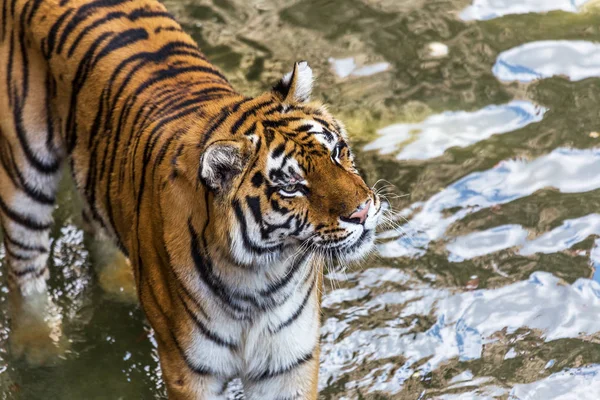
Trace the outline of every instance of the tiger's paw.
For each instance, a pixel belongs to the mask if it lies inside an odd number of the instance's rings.
[[[11,352],[15,358],[24,358],[27,363],[33,366],[51,365],[64,358],[70,347],[70,343],[64,335],[62,329],[62,317],[59,310],[52,302],[45,293],[22,297],[15,295],[11,301],[11,329],[9,340]]]
[[[137,295],[132,268],[127,257],[120,252],[116,251],[110,257],[106,257],[97,267],[98,278],[100,286],[108,296],[118,301],[129,303],[137,303]]]

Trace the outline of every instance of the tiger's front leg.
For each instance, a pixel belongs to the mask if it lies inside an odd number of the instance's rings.
[[[318,390],[319,350],[315,348],[315,352],[308,361],[303,361],[302,365],[294,366],[290,370],[275,376],[267,376],[245,382],[244,388],[246,399],[251,400],[316,400],[318,395]]]
[[[247,370],[244,379],[244,389],[247,400],[317,400],[318,390],[320,319],[320,311],[319,278],[308,279],[289,299],[272,313],[264,316],[261,327],[253,330],[249,336],[246,353]],[[316,271],[312,273],[320,276],[320,272]]]
[[[186,352],[193,352],[192,347],[199,342],[192,340],[181,340],[172,335],[171,340],[164,336],[171,329],[165,324],[160,325],[154,324],[153,326],[156,333],[160,362],[169,400],[229,400],[227,391],[228,385],[234,375],[223,373],[215,373],[211,372],[219,367],[217,357],[209,351],[203,352],[205,356],[192,359]]]
[[[215,376],[208,374],[200,374],[191,370],[184,360],[180,357],[177,350],[172,351],[159,351],[164,380],[166,384],[168,397],[169,400],[229,400],[227,390],[228,384],[231,378]]]
[[[88,210],[84,208],[82,213],[83,229],[86,234],[86,248],[89,250],[92,263],[96,271],[99,285],[110,298],[121,302],[132,304],[137,303],[137,296],[132,267],[129,260],[118,248],[114,242],[92,218],[89,214]]]

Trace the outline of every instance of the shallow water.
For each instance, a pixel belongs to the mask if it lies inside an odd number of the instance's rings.
[[[165,4],[240,90],[253,95],[270,86],[297,60],[308,59],[317,75],[316,95],[347,123],[360,168],[370,184],[385,178],[390,206],[399,212],[396,229],[381,226],[377,256],[345,274],[329,275],[323,303],[321,399],[597,399],[600,388],[600,252],[600,45],[600,2],[593,0],[405,0],[170,0]],[[151,334],[138,307],[125,294],[106,294],[77,222],[76,204],[65,187],[56,216],[51,283],[55,314],[63,327],[54,333],[69,345],[61,361],[47,367],[34,367],[11,352],[6,287],[0,289],[0,399],[161,399],[164,391]]]

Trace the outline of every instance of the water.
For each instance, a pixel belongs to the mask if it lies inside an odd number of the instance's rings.
[[[371,185],[381,178],[391,183],[389,200],[398,215],[399,230],[382,226],[379,233],[379,256],[344,274],[328,275],[323,305],[321,399],[596,399],[600,385],[600,275],[600,195],[600,5],[596,0],[497,0],[254,0],[170,1],[165,4],[175,14],[213,62],[220,66],[238,89],[255,95],[274,83],[297,60],[308,59],[317,76],[316,95],[347,123],[361,170]],[[106,279],[94,273],[97,262],[77,225],[76,203],[65,188],[57,213],[51,286],[56,324],[53,332],[65,350],[63,358],[48,367],[34,367],[24,359],[17,359],[10,346],[6,286],[0,290],[0,399],[160,399],[164,392],[152,337],[141,312],[127,291],[106,294]]]

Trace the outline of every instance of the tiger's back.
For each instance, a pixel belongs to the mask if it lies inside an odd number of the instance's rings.
[[[132,182],[140,186],[140,176],[128,176],[127,166],[142,150],[147,159],[150,152],[144,139],[127,133],[141,132],[160,119],[163,126],[170,123],[169,119],[179,119],[197,114],[209,119],[211,106],[218,110],[219,104],[206,105],[207,101],[218,103],[219,94],[234,93],[227,81],[217,69],[204,59],[193,40],[185,34],[160,3],[153,1],[57,1],[3,1],[0,49],[0,76],[5,77],[1,91],[9,94],[0,101],[3,116],[2,134],[17,159],[28,161],[19,170],[35,170],[40,176],[36,190],[52,192],[62,160],[69,154],[77,186],[87,200],[89,215],[117,238],[123,250],[132,221],[133,206],[113,210],[114,202],[126,201],[121,206],[130,205],[128,199],[118,198]],[[156,147],[165,138],[161,137],[150,146]]]
[[[252,99],[237,93],[158,2],[147,0],[2,0],[0,38],[0,95],[0,126],[0,211],[12,289],[27,295],[45,290],[50,227],[61,166],[68,161],[78,190],[84,201],[84,217],[96,231],[108,235],[131,261],[140,302],[157,336],[161,365],[170,398],[224,398],[227,381],[236,376],[242,377],[248,399],[316,399],[317,391],[320,291],[324,259],[334,257],[344,261],[360,259],[372,249],[376,222],[382,207],[378,197],[366,185],[356,170],[343,126],[321,106],[309,101],[313,73],[306,63],[299,63],[272,89]]]

